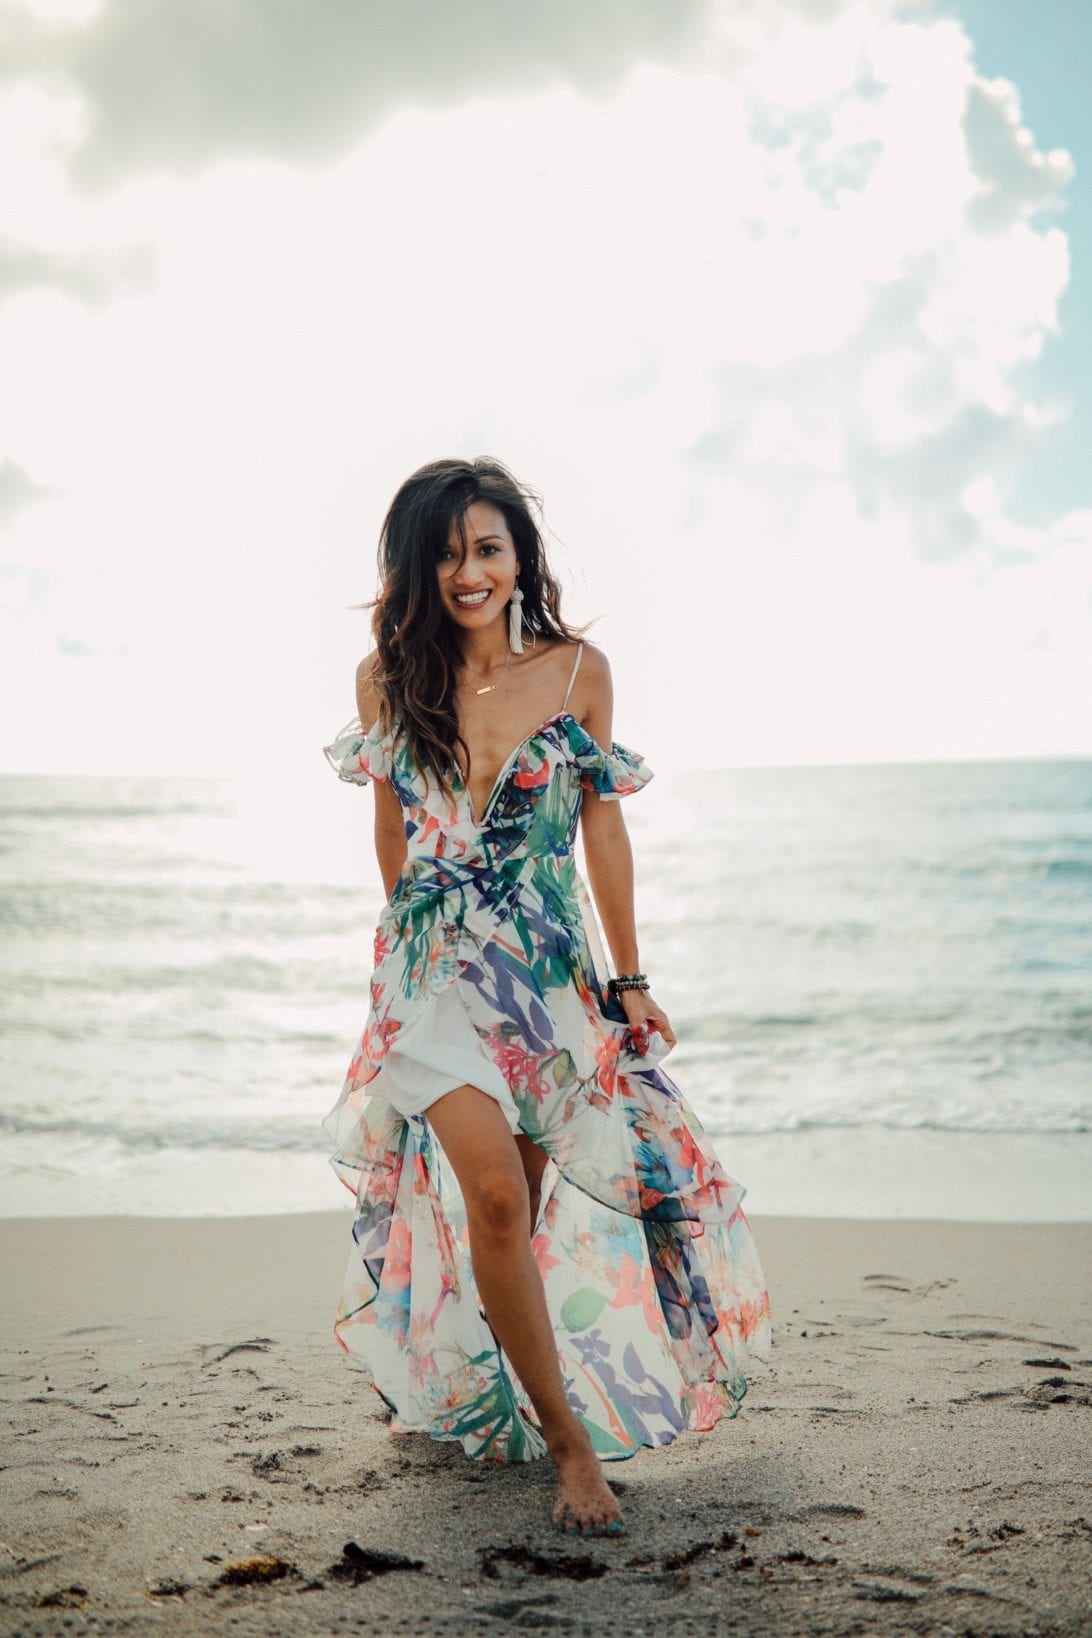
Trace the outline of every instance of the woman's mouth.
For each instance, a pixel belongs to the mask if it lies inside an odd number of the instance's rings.
[[[490,588],[478,592],[462,594],[453,594],[454,599],[459,606],[471,608],[479,606],[484,603],[491,594]]]

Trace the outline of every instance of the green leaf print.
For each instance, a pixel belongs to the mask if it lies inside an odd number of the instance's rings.
[[[514,918],[514,922],[523,952],[526,965],[533,970],[535,961],[536,945],[525,917],[521,915]]]
[[[560,1088],[572,1085],[577,1078],[577,1070],[574,1058],[568,1049],[560,1049],[549,1062],[549,1071],[556,1085]]]
[[[594,1451],[597,1455],[609,1458],[625,1457],[631,1455],[636,1446],[643,1442],[642,1438],[636,1438],[631,1446],[625,1444],[599,1425],[585,1418],[581,1418],[584,1427],[587,1432]],[[640,1429],[642,1436],[644,1430]]]
[[[451,1422],[449,1432],[464,1442],[464,1447],[477,1458],[490,1457],[511,1461],[531,1460],[544,1452],[545,1446],[539,1431],[523,1420],[511,1381],[497,1354],[486,1351],[470,1362],[485,1369],[494,1368],[491,1384]]]
[[[592,1325],[599,1316],[607,1300],[605,1295],[587,1288],[582,1288],[568,1295],[560,1308],[560,1319],[563,1326],[571,1332],[578,1332]]]

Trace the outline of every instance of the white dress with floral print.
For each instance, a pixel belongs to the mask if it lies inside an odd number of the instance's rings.
[[[608,967],[588,894],[572,853],[584,793],[614,800],[637,791],[653,776],[639,754],[616,742],[605,750],[563,709],[526,736],[503,767],[479,822],[458,775],[449,801],[415,764],[397,722],[387,734],[351,721],[323,751],[341,779],[356,784],[388,779],[403,809],[407,859],[375,932],[370,1009],[339,1098],[323,1123],[335,1147],[330,1162],[356,1200],[350,1254],[334,1328],[337,1341],[364,1370],[402,1428],[457,1440],[472,1457],[524,1461],[545,1453],[532,1408],[484,1317],[472,1274],[462,1194],[428,1124],[427,1106],[443,1092],[469,1081],[498,1100],[513,1132],[523,1132],[549,1156],[533,1238],[569,1399],[603,1460],[619,1459],[735,1414],[745,1393],[747,1360],[770,1356],[770,1302],[757,1252],[741,1203],[746,1190],[723,1170],[696,1116],[661,1064],[668,1049],[655,1033],[645,1054],[634,1050],[624,1010],[606,988]]]

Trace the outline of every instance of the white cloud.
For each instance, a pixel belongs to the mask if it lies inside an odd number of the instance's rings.
[[[228,153],[324,165],[373,131],[401,106],[457,109],[463,102],[500,92],[531,96],[565,83],[590,96],[609,96],[640,60],[686,60],[699,47],[708,26],[709,0],[598,0],[593,11],[581,0],[554,0],[546,7],[516,7],[507,0],[475,0],[459,7],[428,0],[370,0],[366,6],[340,0],[279,0],[275,6],[207,0],[102,0],[98,6],[25,4],[25,0],[0,0],[7,77],[45,76],[78,92],[86,111],[87,137],[70,161],[79,183],[96,191],[133,172],[198,176]]]
[[[78,700],[87,724],[73,752],[89,767],[234,767],[246,725],[267,724],[284,756],[313,758],[316,739],[351,713],[351,668],[367,644],[366,617],[341,612],[372,593],[375,533],[395,486],[422,461],[447,453],[494,453],[543,491],[572,619],[605,614],[590,634],[613,655],[620,732],[657,760],[779,760],[989,753],[1088,746],[1076,670],[1090,627],[1087,513],[1032,527],[1019,520],[1019,465],[1045,450],[1063,408],[1033,397],[1033,365],[1070,276],[1064,232],[1048,219],[1073,171],[1067,156],[1028,151],[1011,87],[977,78],[961,29],[886,5],[720,8],[707,52],[695,61],[692,11],[670,38],[686,67],[626,63],[627,79],[596,99],[571,86],[502,95],[504,52],[473,85],[453,57],[450,106],[401,110],[324,165],[230,156],[239,133],[214,119],[193,179],[138,174],[95,196],[71,190],[67,171],[85,136],[138,128],[130,104],[79,121],[61,92],[55,142],[41,103],[17,88],[28,140],[22,187],[3,195],[0,222],[56,260],[12,294],[0,319],[0,444],[45,493],[11,521],[0,558],[10,566],[5,680],[29,699],[0,750],[8,767],[40,766],[45,729]],[[102,84],[141,61],[149,35],[118,43],[119,10],[104,7],[121,66],[96,56]],[[118,279],[95,308],[64,268],[92,255]],[[529,39],[513,84],[564,50]],[[202,10],[186,73],[210,46]],[[665,12],[639,7],[667,39]]]

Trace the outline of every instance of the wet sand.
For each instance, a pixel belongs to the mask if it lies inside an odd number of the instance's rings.
[[[1092,1313],[1092,1226],[750,1217],[772,1293],[773,1360],[755,1366],[742,1412],[716,1430],[604,1469],[627,1505],[628,1533],[617,1541],[573,1541],[550,1528],[550,1466],[477,1467],[455,1446],[389,1433],[377,1398],[331,1335],[352,1216],[343,1211],[261,1218],[61,1218],[0,1221],[4,1276],[3,1372],[6,1419],[0,1539],[0,1632],[15,1634],[161,1631],[183,1634],[471,1633],[553,1629],[581,1633],[1074,1634],[1092,1631]]]

